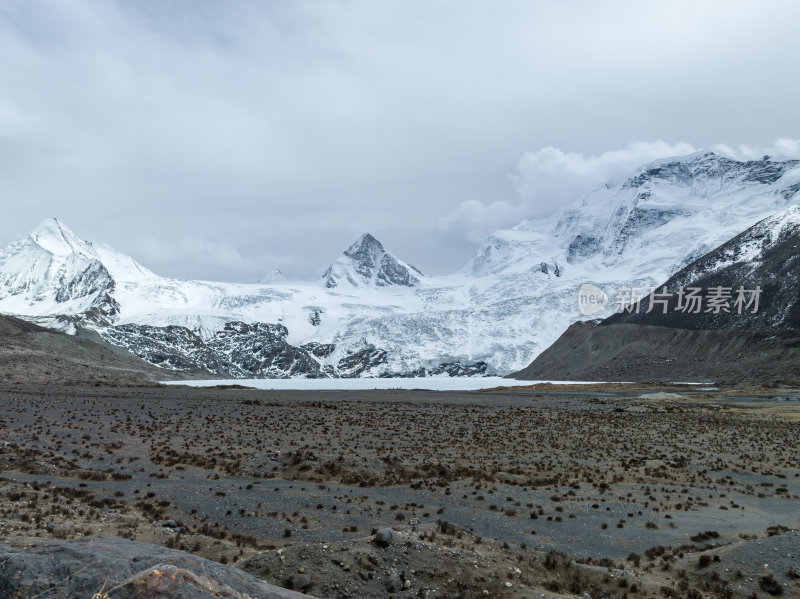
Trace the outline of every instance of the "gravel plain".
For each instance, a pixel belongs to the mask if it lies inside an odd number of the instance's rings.
[[[390,390],[368,391],[292,391],[167,387],[72,387],[17,384],[0,388],[0,533],[7,544],[23,548],[49,538],[72,539],[117,536],[179,550],[240,568],[269,583],[324,597],[677,597],[799,596],[800,548],[800,403],[797,391],[786,389],[700,389],[660,386],[533,387],[475,392]],[[391,527],[394,541],[384,548],[374,542],[373,531]]]

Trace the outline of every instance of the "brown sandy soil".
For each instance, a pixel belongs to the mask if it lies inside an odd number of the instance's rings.
[[[179,549],[238,566],[268,582],[325,597],[714,597],[764,597],[779,588],[786,597],[799,596],[800,536],[799,404],[791,393],[687,392],[686,387],[642,386],[566,390],[562,387],[465,392],[392,391],[326,392],[167,388],[111,388],[11,385],[0,389],[0,533],[8,544],[25,545],[36,539],[113,535]],[[373,529],[394,528],[393,542],[384,548],[373,542]],[[647,399],[638,396],[666,391],[676,394]]]

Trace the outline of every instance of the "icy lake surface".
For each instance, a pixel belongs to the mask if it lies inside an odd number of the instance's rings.
[[[203,387],[222,385],[239,385],[271,390],[363,390],[386,389],[418,389],[444,391],[462,390],[467,391],[498,387],[523,386],[539,383],[549,382],[558,384],[558,381],[527,381],[508,379],[497,377],[421,377],[419,378],[360,378],[314,379],[297,378],[289,379],[226,379],[174,381],[165,381],[166,384],[176,384]],[[574,382],[562,384],[580,384]]]

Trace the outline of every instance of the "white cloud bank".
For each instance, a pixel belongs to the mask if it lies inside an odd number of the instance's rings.
[[[789,158],[796,159],[800,158],[800,140],[796,139],[781,138],[775,141],[774,144],[768,147],[756,147],[745,144],[741,144],[735,147],[732,147],[725,144],[715,144],[711,149],[716,152],[738,160],[754,160],[759,159],[766,155],[776,158]]]
[[[517,191],[517,200],[486,203],[473,200],[462,202],[458,208],[438,222],[439,227],[450,234],[458,232],[477,243],[496,229],[512,226],[524,220],[543,216],[579,198],[583,192],[600,185],[616,185],[635,172],[638,167],[658,159],[680,156],[699,151],[693,144],[686,142],[671,144],[660,140],[648,142],[642,141],[629,143],[625,148],[606,151],[596,155],[587,155],[577,152],[571,152],[550,146],[526,153],[520,158],[516,170],[510,178]],[[735,146],[716,144],[708,148],[717,153],[738,160],[760,159],[764,155],[788,158],[800,158],[800,140],[781,138],[768,147],[759,147],[743,144]]]
[[[543,213],[584,190],[654,157],[723,141],[748,143],[728,150],[753,157],[777,137],[800,138],[800,79],[793,76],[800,51],[800,3],[790,0],[763,3],[729,0],[723,7],[694,0],[537,2],[505,0],[500,11],[494,3],[457,0],[254,2],[250,0],[175,2],[112,0],[1,0],[0,13],[0,196],[3,202],[0,245],[17,238],[48,216],[58,216],[83,237],[111,244],[165,275],[243,281],[259,279],[276,264],[288,275],[313,279],[365,230],[374,234],[394,253],[431,274],[451,272],[463,265],[485,233]],[[143,234],[162,241],[164,248],[139,241]],[[628,144],[632,140],[673,140],[668,143]]]

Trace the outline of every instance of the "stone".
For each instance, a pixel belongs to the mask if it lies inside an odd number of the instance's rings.
[[[392,529],[388,527],[384,527],[377,530],[374,534],[373,538],[373,542],[380,547],[386,548],[391,545],[394,539],[394,535]]]
[[[104,597],[111,599],[143,599],[156,596],[174,599],[200,599],[257,597],[261,599],[300,599],[308,596],[297,592],[270,585],[232,566],[227,566],[180,551],[114,537],[90,537],[78,540],[36,539],[30,546],[14,547],[0,542],[0,593],[3,597],[46,596],[50,599],[71,599],[77,597],[91,597],[102,589]]]
[[[393,572],[389,578],[386,584],[386,588],[388,592],[396,592],[400,591],[403,587],[403,582],[397,572]]]
[[[303,591],[307,590],[312,585],[312,581],[309,575],[304,573],[292,576],[289,582],[288,586],[292,589],[296,590]]]

